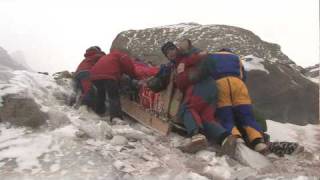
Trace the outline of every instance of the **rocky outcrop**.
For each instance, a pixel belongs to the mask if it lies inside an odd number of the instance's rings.
[[[143,60],[150,61],[156,64],[167,63],[166,59],[162,54],[160,48],[166,41],[176,41],[183,38],[189,38],[197,48],[213,51],[226,47],[230,48],[234,48],[237,53],[247,57],[256,57],[259,61],[251,61],[250,58],[246,58],[247,64],[249,69],[247,83],[256,109],[268,118],[282,122],[288,122],[301,125],[309,123],[319,123],[319,86],[311,81],[301,74],[301,67],[297,66],[288,56],[282,53],[279,45],[263,41],[256,35],[250,31],[237,27],[222,25],[201,25],[193,23],[189,23],[144,29],[145,30],[130,30],[122,32],[116,37],[112,44],[112,48],[125,49],[133,56]]]
[[[40,110],[40,106],[33,100],[35,99],[25,97],[25,98],[17,96],[11,95],[10,95],[3,98],[2,106],[0,108],[0,121],[3,122],[8,122],[11,124],[18,126],[22,126],[34,128],[37,128],[45,124],[48,119],[48,115]]]

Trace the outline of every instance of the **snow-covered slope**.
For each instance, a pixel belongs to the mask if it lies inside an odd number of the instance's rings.
[[[308,67],[302,70],[302,73],[309,79],[314,82],[319,84],[320,80],[320,64],[316,64],[316,65]]]
[[[184,138],[172,132],[168,137],[162,137],[137,123],[129,120],[116,122],[112,125],[107,121],[108,117],[100,118],[82,107],[77,110],[65,105],[61,98],[71,90],[66,80],[63,86],[58,85],[52,77],[24,71],[14,71],[9,78],[1,81],[1,89],[5,89],[0,96],[5,96],[9,93],[13,93],[32,97],[40,106],[42,111],[49,114],[48,125],[35,130],[25,127],[16,127],[6,123],[0,123],[0,179],[53,179],[136,179],[183,180],[187,179],[194,180],[219,179],[257,179],[306,178],[319,177],[320,157],[320,127],[315,125],[299,126],[268,121],[269,129],[272,139],[296,141],[303,144],[308,151],[298,155],[272,159],[277,168],[258,172],[252,168],[246,167],[232,160],[226,156],[221,156],[211,148],[201,151],[194,155],[186,154],[175,148],[183,142]]]

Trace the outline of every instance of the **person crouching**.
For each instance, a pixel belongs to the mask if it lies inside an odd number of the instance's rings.
[[[137,77],[136,76],[135,69],[132,60],[128,54],[118,49],[112,49],[109,54],[104,56],[94,65],[90,71],[90,78],[97,89],[97,93],[98,99],[97,97],[96,111],[100,116],[104,115],[106,111],[106,107],[105,103],[106,99],[106,94],[107,92],[110,107],[109,110],[110,120],[116,118],[123,119],[120,100],[119,87],[119,82],[122,75],[126,74],[133,78]]]

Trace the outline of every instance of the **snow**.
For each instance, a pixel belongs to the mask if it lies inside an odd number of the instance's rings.
[[[256,57],[252,55],[247,55],[249,56],[245,56],[244,59],[243,64],[246,71],[257,70],[265,72],[268,74],[269,74],[269,71],[265,69],[264,65],[261,63],[265,61],[264,59]]]
[[[310,151],[319,151],[320,144],[319,143],[320,133],[320,129],[319,125],[312,125],[310,124],[305,126],[301,126],[287,123],[281,123],[269,120],[267,120],[268,132],[271,136],[271,141],[285,141],[298,142]]]
[[[310,70],[309,72],[313,72],[320,71],[320,67],[316,67],[316,68]]]
[[[320,80],[320,76],[316,78],[308,77],[306,78],[313,82],[317,84],[319,84]]]
[[[48,105],[53,104],[50,102],[56,102],[56,94],[68,94],[68,89],[57,85],[55,81],[54,81],[52,77],[36,73],[25,71],[14,71],[12,72],[5,72],[12,74],[13,77],[6,83],[1,83],[0,86],[1,91],[0,92],[0,107],[2,104],[2,98],[7,95],[14,94],[18,94],[23,97],[27,96],[32,98],[40,105],[41,105],[44,110],[48,108]],[[6,80],[1,78],[2,80]]]
[[[20,128],[16,129],[15,128],[8,130],[2,125],[0,125],[0,130],[1,134],[3,133],[5,137],[1,136],[0,147],[2,150],[0,154],[0,160],[11,159],[15,159],[17,166],[15,169],[18,172],[22,172],[27,169],[32,170],[33,173],[41,170],[41,166],[38,158],[45,153],[52,151],[59,151],[58,146],[53,145],[53,140],[51,136],[42,133],[40,134],[36,133],[32,134],[21,134],[26,131]],[[10,136],[6,135],[6,133],[10,133]]]
[[[171,179],[182,180],[188,179],[192,180],[223,179],[252,179],[257,178],[274,179],[278,177],[302,179],[320,176],[318,171],[320,158],[320,127],[316,125],[299,126],[290,124],[284,124],[267,120],[269,132],[273,141],[291,141],[298,142],[304,146],[309,153],[297,156],[274,159],[273,163],[279,171],[260,171],[243,165],[227,156],[219,154],[214,148],[209,148],[194,154],[186,154],[175,148],[182,144],[185,138],[174,133],[164,137],[137,123],[130,120],[120,121],[110,123],[107,117],[102,118],[90,112],[84,107],[73,109],[60,102],[58,94],[70,94],[67,87],[57,85],[52,77],[24,71],[14,71],[11,78],[0,85],[5,90],[0,92],[0,97],[15,93],[33,98],[40,105],[56,116],[50,117],[47,122],[54,127],[48,128],[44,127],[38,130],[14,127],[0,122],[0,175],[1,179],[80,179],[152,179],[167,180]],[[63,123],[55,123],[61,119]],[[82,134],[87,136],[78,137]]]

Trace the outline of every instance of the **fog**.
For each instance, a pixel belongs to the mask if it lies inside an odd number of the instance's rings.
[[[299,65],[306,67],[319,62],[319,0],[313,0],[304,1],[300,0],[219,0],[200,0],[196,1],[178,0],[163,0],[159,1],[141,0],[136,1],[124,0],[111,1],[99,0],[64,0],[0,0],[0,46],[11,52],[22,51],[26,58],[27,62],[34,70],[52,72],[63,70],[74,70],[83,58],[84,51],[88,46],[97,45],[108,52],[113,40],[121,31],[188,22],[195,22],[201,24],[223,24],[241,27],[252,31],[266,41],[279,44],[285,54]]]

